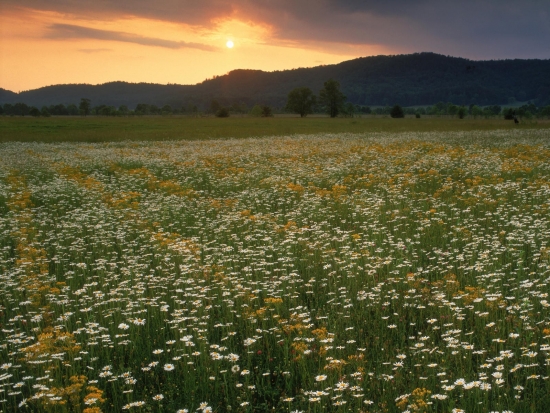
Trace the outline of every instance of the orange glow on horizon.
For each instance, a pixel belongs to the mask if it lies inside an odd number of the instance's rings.
[[[323,45],[314,42],[302,43],[283,41],[275,37],[273,28],[267,25],[232,18],[215,21],[207,28],[140,18],[124,18],[108,20],[80,19],[53,12],[42,12],[26,8],[2,13],[0,20],[0,87],[17,92],[55,84],[80,83],[98,84],[114,81],[160,83],[195,84],[217,75],[222,75],[234,69],[255,69],[271,71],[338,63],[361,55],[382,53],[381,48],[366,49],[340,44]],[[236,45],[238,38],[238,47],[229,48],[229,39]]]

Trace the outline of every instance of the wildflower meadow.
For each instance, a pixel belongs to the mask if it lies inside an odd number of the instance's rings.
[[[9,142],[0,144],[0,412],[201,412],[357,412],[540,413],[550,411],[550,142],[548,130],[517,130],[502,131],[432,132],[298,135],[261,138],[148,142],[58,143]]]

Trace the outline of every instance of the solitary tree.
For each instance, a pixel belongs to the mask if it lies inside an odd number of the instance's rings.
[[[324,88],[320,91],[319,95],[319,99],[320,103],[324,106],[327,112],[330,116],[332,118],[336,117],[341,110],[342,106],[346,99],[345,95],[340,91],[340,84],[336,80],[330,79],[324,83]]]
[[[86,116],[90,113],[91,103],[90,99],[82,98],[80,102],[79,109],[82,115]]]
[[[286,106],[286,110],[291,112],[300,114],[301,117],[305,117],[308,114],[313,113],[313,109],[316,102],[316,98],[311,89],[307,87],[301,87],[293,89],[288,95],[288,98]]]

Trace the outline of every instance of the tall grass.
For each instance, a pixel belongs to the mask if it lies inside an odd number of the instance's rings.
[[[550,147],[546,130],[481,132],[344,134],[201,141],[78,143],[5,143],[0,145],[0,409],[4,412],[184,412],[346,412],[545,412],[549,404],[550,325],[548,296],[550,276]]]

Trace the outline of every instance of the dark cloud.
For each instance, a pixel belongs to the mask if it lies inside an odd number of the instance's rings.
[[[209,51],[218,50],[211,46],[198,43],[179,41],[174,41],[148,37],[141,36],[124,32],[101,30],[87,27],[65,24],[54,24],[49,27],[50,31],[47,35],[48,38],[63,39],[89,39],[124,42],[133,43],[148,46],[154,46],[174,49],[191,48]]]
[[[272,21],[278,29],[278,34],[281,38],[384,46],[397,52],[431,51],[479,59],[504,58],[550,58],[550,1],[538,0],[525,0],[521,2],[509,0],[419,0],[414,2],[407,0],[367,1],[361,0],[301,0],[297,6],[292,0],[278,0],[285,12],[280,14],[272,2],[261,3],[261,17]]]
[[[525,57],[550,58],[550,1],[546,0],[359,0],[171,0],[111,0],[93,1],[71,0],[2,0],[4,7],[25,7],[62,12],[92,19],[112,19],[125,16],[135,16],[211,28],[215,26],[217,19],[231,17],[268,24],[274,29],[276,37],[282,41],[326,44],[333,49],[339,43],[358,45],[373,45],[400,52],[431,51],[474,58],[504,58]]]

